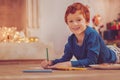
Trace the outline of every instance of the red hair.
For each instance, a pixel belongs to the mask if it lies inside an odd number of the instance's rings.
[[[84,18],[85,18],[86,22],[89,22],[90,20],[90,13],[87,6],[82,5],[84,4],[78,3],[73,3],[72,5],[68,6],[66,12],[65,13],[65,17],[64,17],[66,24],[67,22],[67,17],[69,14],[73,14],[77,11],[80,11]]]

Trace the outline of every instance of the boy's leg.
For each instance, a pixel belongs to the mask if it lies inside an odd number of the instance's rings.
[[[120,63],[120,48],[117,47],[112,45],[108,45],[107,47],[114,51],[116,53],[117,59],[116,63]]]

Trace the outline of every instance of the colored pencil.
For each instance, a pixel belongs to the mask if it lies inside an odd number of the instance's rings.
[[[48,48],[46,48],[46,56],[48,62],[49,60]]]

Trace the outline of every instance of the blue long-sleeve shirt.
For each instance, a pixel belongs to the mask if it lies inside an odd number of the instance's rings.
[[[77,40],[74,34],[71,35],[68,39],[68,43],[65,45],[64,54],[62,57],[62,58],[54,60],[53,59],[53,64],[55,64],[61,62],[70,61],[73,56],[78,60],[75,61],[71,61],[73,67],[77,67],[82,66],[80,67],[87,66],[88,66],[92,64],[108,63],[112,63],[116,62],[116,56],[114,52],[114,51],[111,50],[107,47],[106,46],[104,43],[104,42],[101,37],[95,30],[90,27],[87,27],[85,31],[85,36],[83,42],[81,46],[77,44]]]

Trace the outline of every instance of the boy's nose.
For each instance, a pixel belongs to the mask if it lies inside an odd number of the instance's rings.
[[[78,24],[75,20],[73,24],[75,25],[79,25]]]

